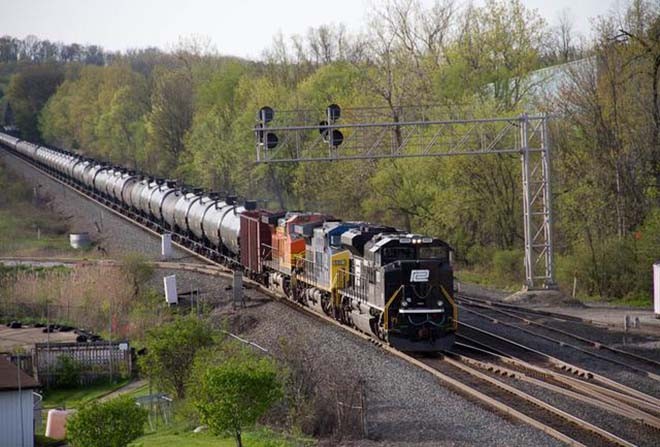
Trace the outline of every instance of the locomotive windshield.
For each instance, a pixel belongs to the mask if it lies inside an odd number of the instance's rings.
[[[445,262],[448,261],[448,251],[446,247],[438,246],[419,246],[419,259],[431,259],[443,261]]]
[[[399,247],[389,247],[383,248],[382,253],[382,261],[383,265],[398,260],[412,260],[416,259],[415,247],[409,246],[405,247],[397,246]]]

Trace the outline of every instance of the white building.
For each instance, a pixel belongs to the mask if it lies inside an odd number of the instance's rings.
[[[34,447],[34,431],[33,390],[39,386],[38,382],[4,357],[0,357],[0,444],[4,447]]]

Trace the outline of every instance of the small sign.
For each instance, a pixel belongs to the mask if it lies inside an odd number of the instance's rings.
[[[163,277],[164,285],[166,302],[171,305],[174,304],[178,304],[178,299],[176,281],[176,277],[177,276],[173,275]]]
[[[172,257],[172,237],[171,233],[166,233],[161,235],[161,255],[164,259],[168,259]]]
[[[656,318],[660,318],[660,262],[656,262],[653,266],[653,272],[654,294],[654,313]]]
[[[119,343],[118,347],[120,351],[128,351],[129,347],[128,343],[122,342],[123,343]]]

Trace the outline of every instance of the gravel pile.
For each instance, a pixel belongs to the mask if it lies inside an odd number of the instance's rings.
[[[457,446],[478,445],[501,446],[553,446],[561,444],[543,433],[494,413],[450,391],[428,374],[398,359],[385,354],[382,350],[340,329],[298,312],[283,304],[271,301],[253,290],[246,290],[248,308],[232,310],[229,280],[187,272],[176,272],[179,289],[200,288],[204,296],[216,303],[219,317],[233,318],[232,326],[245,337],[271,350],[276,350],[282,337],[294,337],[317,358],[320,365],[338,375],[363,378],[366,383],[368,441],[347,441],[345,445],[414,446]],[[75,231],[86,231],[99,240],[110,256],[118,256],[127,251],[139,252],[155,260],[159,255],[160,241],[122,219],[113,215],[44,176],[21,161],[0,151],[0,155],[8,167],[22,175],[32,185],[41,184],[41,191],[52,195],[54,209],[70,217]],[[162,277],[172,272],[157,270],[152,284],[162,290]],[[178,257],[187,256],[182,252],[177,252]],[[97,231],[96,224],[101,225],[101,231]]]

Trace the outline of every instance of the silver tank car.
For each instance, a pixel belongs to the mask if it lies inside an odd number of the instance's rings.
[[[159,183],[153,180],[151,180],[145,187],[141,189],[140,196],[140,204],[139,208],[146,216],[153,217],[152,212],[150,208],[150,198],[152,193],[159,187]]]
[[[175,228],[184,231],[189,231],[187,216],[192,204],[201,198],[201,191],[196,190],[193,192],[188,192],[182,195],[176,203],[175,205],[174,216]]]
[[[238,207],[233,203],[229,204],[223,201],[220,201],[206,211],[203,220],[202,225],[204,236],[215,245],[219,248],[223,246],[233,254],[238,254],[239,250],[240,214],[245,209],[242,206]]]
[[[82,160],[74,166],[72,171],[72,175],[74,179],[80,183],[83,183],[84,179],[84,175],[86,171],[92,167],[91,161],[87,160]]]
[[[161,209],[162,219],[168,224],[171,229],[175,228],[175,217],[176,205],[184,193],[180,188],[174,188],[173,187],[174,191],[166,196],[163,200],[161,204]]]
[[[143,189],[147,187],[149,183],[149,178],[140,178],[137,182],[133,187],[130,193],[130,197],[127,203],[129,206],[135,210],[140,211],[140,200],[141,194]]]
[[[15,147],[18,152],[31,158],[36,158],[36,153],[39,146],[33,144],[26,141],[17,141]]]
[[[115,188],[114,195],[117,200],[126,205],[131,207],[131,194],[132,190],[138,181],[138,177],[129,173],[125,172],[120,177],[115,183]]]
[[[177,189],[172,186],[174,186],[173,182],[165,182],[154,189],[150,197],[150,208],[152,215],[159,221],[164,221],[163,209],[166,201],[173,202],[175,203],[178,199],[173,199],[176,195]]]
[[[85,161],[83,157],[75,156],[67,171],[67,175],[69,175],[72,179],[76,179],[74,174],[75,174],[76,167],[80,165]]]
[[[204,239],[203,222],[204,217],[208,209],[214,206],[218,200],[215,198],[206,195],[201,197],[196,201],[192,203],[187,216],[188,228],[194,235],[200,239]]]
[[[6,145],[13,149],[16,149],[16,146],[20,139],[7,134],[0,134],[0,142],[1,142]]]
[[[57,168],[59,172],[66,175],[70,177],[73,166],[78,162],[78,158],[76,156],[69,154],[62,154],[59,160],[58,168]]]
[[[47,148],[41,147],[32,157],[41,163],[47,166],[50,166],[50,160],[52,156],[52,150]],[[20,143],[16,146],[20,152],[26,155],[30,156],[25,145]]]
[[[84,173],[84,184],[90,188],[94,190],[94,181],[97,174],[103,170],[108,168],[102,164],[96,163],[89,169]]]

